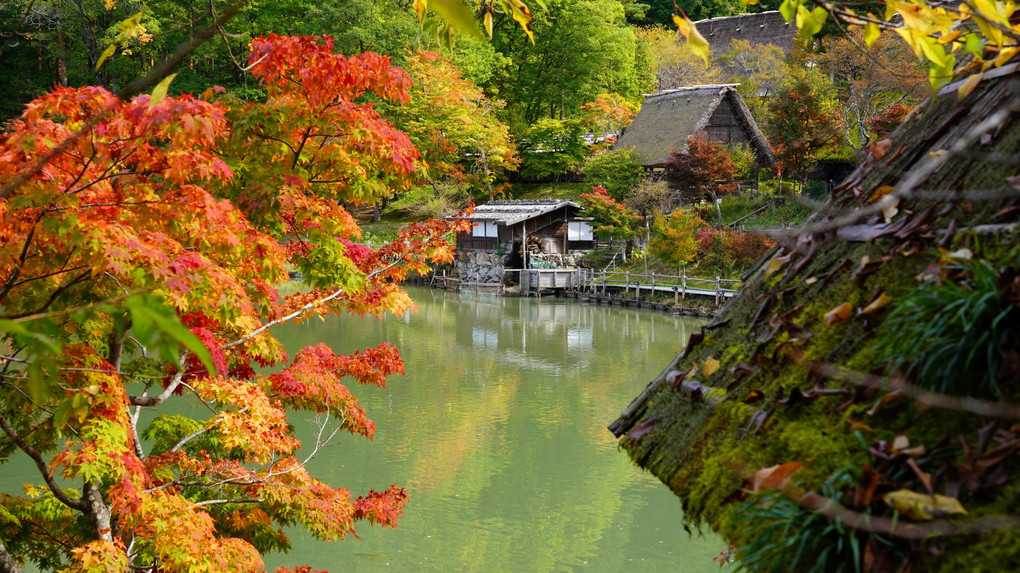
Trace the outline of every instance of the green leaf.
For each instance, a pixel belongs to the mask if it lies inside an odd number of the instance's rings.
[[[127,299],[126,305],[131,313],[134,333],[145,344],[157,344],[160,354],[163,358],[180,366],[178,344],[182,344],[196,355],[210,374],[215,376],[216,370],[209,351],[201,341],[181,323],[173,309],[165,305],[159,297],[147,295],[136,295]]]
[[[448,27],[463,31],[479,39],[484,38],[476,23],[473,11],[468,8],[462,0],[431,0],[427,6],[433,10],[446,22]],[[452,43],[452,33],[448,33],[448,37]]]
[[[778,9],[785,20],[789,23],[793,23],[798,7],[802,4],[803,0],[784,0]]]
[[[158,83],[153,90],[150,99],[149,108],[150,110],[164,99],[166,95],[170,84],[177,74],[175,73],[167,76]]]

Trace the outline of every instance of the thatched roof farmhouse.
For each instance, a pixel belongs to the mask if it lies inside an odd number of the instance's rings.
[[[775,160],[771,148],[759,129],[734,84],[720,84],[688,87],[646,95],[640,111],[616,143],[616,148],[630,147],[639,154],[642,164],[647,168],[663,167],[673,150],[686,151],[688,136],[706,134],[710,139],[730,145],[742,142],[748,143],[757,155],[760,166],[769,165]]]
[[[694,23],[698,30],[709,42],[713,57],[718,57],[730,49],[730,45],[733,40],[745,40],[753,46],[771,44],[782,48],[786,54],[793,50],[796,29],[789,26],[778,10],[766,12],[705,19]]]

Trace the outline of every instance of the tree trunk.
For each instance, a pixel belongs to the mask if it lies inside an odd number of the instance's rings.
[[[90,526],[97,538],[113,543],[113,536],[111,524],[111,514],[109,506],[105,503],[97,485],[92,482],[85,482],[83,486],[83,497],[86,503],[86,508],[87,518]]]
[[[22,569],[7,550],[3,543],[2,539],[0,539],[0,573],[22,573]]]

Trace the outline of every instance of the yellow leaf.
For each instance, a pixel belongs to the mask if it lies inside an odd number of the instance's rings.
[[[867,47],[870,48],[880,36],[881,32],[879,25],[875,22],[870,22],[870,21],[865,24],[864,40]]]
[[[863,314],[871,314],[877,311],[887,305],[893,298],[882,292],[875,300],[866,306],[863,310]]]
[[[705,362],[702,368],[702,372],[705,377],[710,376],[720,369],[720,364],[718,360],[710,357]]]
[[[766,275],[770,275],[782,268],[787,262],[791,259],[792,253],[791,253],[781,257],[776,257],[771,260],[768,267],[766,271]]]
[[[412,6],[418,16],[419,22],[422,23],[427,12],[428,8],[428,0],[414,0]]]
[[[149,109],[150,110],[161,102],[165,98],[170,84],[177,74],[178,73],[176,73],[169,75],[160,81],[155,87],[150,97]]]
[[[103,52],[98,60],[96,66],[97,71],[105,60],[114,54],[118,46],[114,43],[107,47]]]
[[[682,18],[673,14],[673,20],[681,34],[688,40],[688,46],[695,55],[702,57],[707,65],[710,52],[709,43],[700,33],[696,28],[695,24],[684,15]]]
[[[956,498],[935,494],[924,494],[905,489],[901,489],[883,496],[883,501],[909,519],[923,521],[930,520],[935,518],[953,514],[967,514],[967,512]]]
[[[489,37],[492,38],[493,21],[492,12],[486,12],[484,16],[484,21],[483,19],[485,30]]]
[[[531,28],[532,16],[527,6],[519,0],[508,0],[512,9],[512,16],[525,32],[532,44],[534,45],[534,36]]]
[[[980,72],[970,75],[967,79],[958,89],[958,99],[962,100],[971,93],[972,93],[983,78],[984,72]]]
[[[849,318],[853,306],[845,302],[844,303],[833,309],[824,315],[825,323],[829,325],[844,321]]]

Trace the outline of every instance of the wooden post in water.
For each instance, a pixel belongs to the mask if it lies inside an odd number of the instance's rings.
[[[627,270],[625,277],[625,296],[629,296],[630,274],[629,270],[628,272]]]
[[[640,282],[636,281],[635,282],[635,301],[637,306],[640,306]]]
[[[603,269],[602,274],[603,274],[602,281],[602,295],[604,299],[606,296],[607,271]]]
[[[679,291],[678,287],[674,286],[673,288],[674,294],[674,305],[675,307],[679,307]]]
[[[654,302],[655,288],[656,282],[655,278],[655,274],[654,270],[651,274],[651,296],[650,298],[651,302]]]

